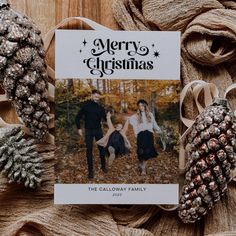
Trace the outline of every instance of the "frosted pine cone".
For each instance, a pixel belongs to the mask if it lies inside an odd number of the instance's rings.
[[[48,78],[46,70],[45,57],[45,53],[43,49],[43,43],[40,36],[40,32],[34,24],[25,16],[21,15],[10,8],[7,0],[0,0],[0,83],[6,92],[8,98],[14,102],[17,114],[34,135],[40,141],[44,140],[48,132],[49,114],[50,109],[48,103],[48,97],[47,93],[48,87]]]
[[[193,223],[207,213],[226,191],[227,185],[231,178],[231,170],[235,168],[236,158],[236,122],[232,111],[227,106],[227,100],[223,99],[217,98],[212,105],[206,108],[204,112],[197,117],[191,131],[187,137],[188,143],[186,147],[188,154],[188,159],[185,183],[180,200],[179,213],[180,218],[186,223]]]
[[[35,188],[40,185],[41,181],[42,165],[42,161],[40,157],[39,157],[32,140],[27,141],[27,140],[23,138],[24,134],[20,127],[13,127],[9,128],[0,128],[0,169],[9,179],[9,183],[14,182],[20,183],[24,183],[25,187]]]

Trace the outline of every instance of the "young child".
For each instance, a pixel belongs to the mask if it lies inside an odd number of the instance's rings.
[[[101,139],[97,141],[97,144],[101,146],[106,148],[107,152],[109,153],[108,164],[110,166],[111,166],[116,156],[128,154],[131,147],[131,145],[129,141],[126,136],[126,133],[128,129],[128,119],[125,123],[124,126],[120,123],[116,124],[115,127],[112,123],[111,118],[111,114],[109,111],[107,114],[107,118],[108,130],[105,136]]]

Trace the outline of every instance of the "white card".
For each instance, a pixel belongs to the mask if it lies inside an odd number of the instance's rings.
[[[56,37],[56,95],[56,113],[55,122],[56,126],[57,164],[60,168],[56,172],[56,179],[54,200],[56,204],[178,204],[178,138],[180,75],[180,32],[142,31],[80,30],[56,30]],[[98,103],[106,113],[112,113],[111,121],[114,128],[123,127],[128,119],[130,123],[128,129],[125,134],[132,147],[122,153],[117,150],[115,158],[112,157],[109,147],[105,146],[108,173],[102,172],[98,147],[94,140],[98,141],[96,135],[101,134],[99,139],[105,136],[110,129],[106,119],[99,120],[100,124],[96,125],[96,117],[100,116],[94,107],[88,116],[86,109],[93,104],[92,92],[95,88],[101,94]],[[155,134],[154,128],[149,123],[147,132],[143,138],[135,133],[135,122],[132,121],[140,108],[137,103],[140,99],[145,100],[153,118],[163,131],[163,135]],[[140,166],[140,158],[146,158],[141,154],[142,148],[147,154],[147,161]],[[94,177],[87,178],[93,164]],[[137,143],[145,142],[147,147],[139,147]],[[145,131],[145,126],[140,125],[138,132]],[[81,123],[81,127],[75,126],[76,118]],[[77,134],[79,128],[83,129],[82,136]],[[75,114],[81,111],[80,118]],[[120,123],[116,124],[118,119]]]
[[[127,79],[158,79],[179,80],[180,74],[180,32],[173,32],[151,31],[146,32],[140,31],[110,31],[66,30],[56,30],[56,78],[60,79],[73,78],[101,78],[118,79],[122,78]]]

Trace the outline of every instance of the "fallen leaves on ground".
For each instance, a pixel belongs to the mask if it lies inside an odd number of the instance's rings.
[[[175,152],[166,152],[157,146],[157,150],[159,154],[156,158],[151,159],[147,161],[147,173],[145,176],[141,176],[138,169],[138,160],[136,152],[136,141],[132,132],[128,132],[128,137],[132,145],[131,153],[127,155],[116,158],[111,167],[108,167],[108,173],[106,174],[101,170],[99,154],[97,146],[94,144],[93,150],[94,156],[93,160],[94,162],[94,178],[89,181],[87,177],[88,173],[87,168],[86,149],[84,144],[76,153],[66,153],[66,146],[57,146],[56,153],[57,163],[55,168],[56,182],[59,183],[86,183],[113,184],[117,183],[121,184],[156,183],[168,184],[169,183],[178,183],[178,154]]]

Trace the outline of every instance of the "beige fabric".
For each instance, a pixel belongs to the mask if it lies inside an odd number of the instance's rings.
[[[3,235],[16,235],[20,230],[24,226],[25,227],[29,225],[34,228],[34,230],[39,232],[43,235],[47,236],[56,235],[92,235],[94,232],[94,235],[103,236],[105,231],[109,235],[120,236],[120,234],[115,221],[113,220],[111,215],[109,211],[102,207],[92,207],[92,208],[88,206],[84,207],[74,206],[52,206],[54,205],[48,207],[30,214],[29,214],[14,222],[8,227],[7,227],[2,231]]]
[[[150,232],[150,231],[143,229],[138,229],[121,226],[118,226],[119,232],[120,232],[120,236],[137,236],[135,235],[144,236],[153,236],[155,235]]]
[[[211,9],[219,8],[223,8],[223,5],[216,0],[197,0],[199,1],[187,0],[183,1],[179,0],[175,1],[171,0],[155,0],[157,1],[144,0],[142,10],[143,8],[143,14],[145,18],[148,22],[152,22],[158,26],[162,30],[179,30],[183,31],[191,20],[202,13]]]
[[[183,51],[187,53],[188,58],[197,63],[201,65],[208,66],[212,66],[220,64],[224,62],[231,62],[236,56],[236,49],[235,45],[236,35],[236,11],[228,9],[215,9],[201,14],[196,17],[188,26],[182,37],[182,45]]]
[[[114,219],[117,223],[119,225],[124,225],[130,228],[139,228],[143,225],[147,223],[147,222],[152,216],[156,215],[160,215],[161,211],[158,207],[154,206],[146,206],[132,205],[134,206],[123,208],[110,206],[109,208],[111,211]]]

